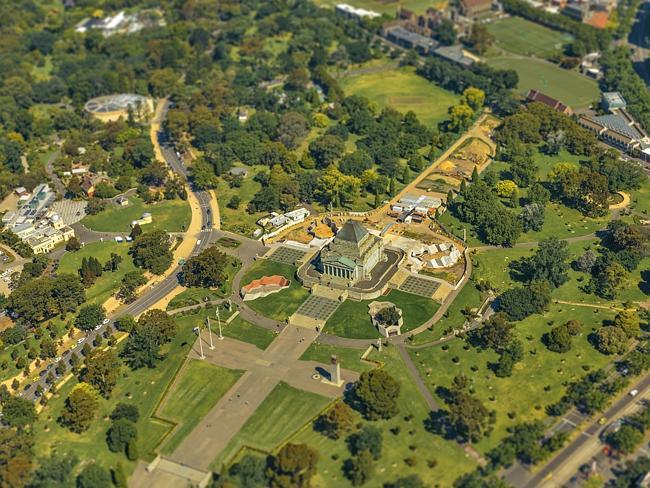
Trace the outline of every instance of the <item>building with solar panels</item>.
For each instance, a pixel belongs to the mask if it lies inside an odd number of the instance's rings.
[[[153,102],[151,98],[135,94],[113,94],[90,99],[84,106],[85,110],[103,122],[117,120],[120,118],[127,118],[130,109],[137,120],[147,120],[153,111]]]

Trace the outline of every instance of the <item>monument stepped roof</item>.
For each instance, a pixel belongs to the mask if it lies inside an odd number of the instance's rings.
[[[337,234],[336,239],[355,243],[359,243],[369,232],[362,226],[360,222],[353,220],[348,220],[343,226]]]

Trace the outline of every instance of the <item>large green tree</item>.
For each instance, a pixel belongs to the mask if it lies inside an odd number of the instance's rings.
[[[399,411],[397,402],[400,392],[400,385],[390,374],[383,369],[374,369],[362,373],[354,388],[354,394],[356,398],[358,407],[365,417],[372,420],[383,419],[387,419],[396,415]]]
[[[163,274],[169,267],[172,263],[173,257],[170,247],[169,235],[160,229],[149,233],[143,233],[135,239],[130,251],[135,265],[146,269],[157,275]]]

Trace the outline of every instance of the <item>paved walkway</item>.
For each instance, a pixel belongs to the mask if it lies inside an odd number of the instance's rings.
[[[199,423],[196,427],[183,441],[170,457],[175,462],[198,469],[207,469],[217,456],[229,443],[279,382],[283,381],[297,388],[334,398],[342,395],[344,389],[311,378],[314,373],[323,374],[323,365],[314,362],[298,360],[319,334],[313,330],[299,327],[286,327],[264,352],[249,344],[226,338],[220,342],[214,335],[214,351],[208,348],[209,343],[203,334],[203,350],[207,361],[230,369],[245,369],[246,371],[236,383]],[[356,381],[358,374],[347,370],[341,370],[342,376],[346,383]],[[198,339],[189,357],[199,358]]]

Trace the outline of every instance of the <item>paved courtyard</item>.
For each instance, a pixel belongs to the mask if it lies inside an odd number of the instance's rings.
[[[405,292],[428,298],[431,298],[440,285],[438,282],[421,277],[411,275],[400,285],[399,290]]]
[[[310,295],[307,299],[298,309],[295,313],[318,320],[327,321],[333,313],[334,313],[341,303],[337,300],[334,300],[319,296]]]
[[[280,246],[274,250],[268,258],[269,260],[281,263],[290,265],[294,265],[306,255],[308,251],[284,246]]]
[[[85,208],[88,202],[82,201],[65,200],[56,201],[52,206],[52,209],[59,214],[65,224],[70,225],[75,224],[86,216]]]

